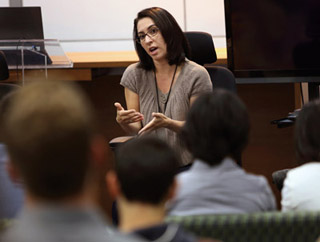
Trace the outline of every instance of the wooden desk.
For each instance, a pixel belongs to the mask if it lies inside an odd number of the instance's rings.
[[[135,51],[109,51],[107,52],[67,52],[66,54],[73,63],[73,68],[48,69],[48,79],[53,80],[57,79],[61,79],[69,81],[92,81],[92,68],[105,68],[109,69],[124,68],[131,64],[138,62],[138,57]],[[25,70],[25,81],[31,80],[42,79],[44,78],[44,70],[32,70]],[[216,51],[218,59],[214,64],[222,65],[226,65],[227,61],[226,56],[226,48],[217,48]],[[10,77],[9,81],[14,82],[21,79],[21,74],[15,70],[10,70]]]
[[[65,53],[71,60],[74,64],[74,68],[105,68],[122,67],[126,67],[129,65],[138,61],[138,57],[135,51],[116,51],[112,52],[71,52]],[[217,61],[218,63],[222,63],[226,64],[227,58],[226,48],[217,48],[216,51],[218,60]]]
[[[126,67],[129,65],[138,61],[138,57],[135,51],[114,51],[110,52],[67,52],[66,54],[74,64],[74,68],[107,68],[122,67]]]

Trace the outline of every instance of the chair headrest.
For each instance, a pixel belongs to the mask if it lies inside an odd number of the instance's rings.
[[[9,73],[8,66],[4,53],[1,51],[0,52],[0,81],[5,80],[7,80],[9,77]]]
[[[214,46],[213,40],[211,35],[205,32],[187,31],[189,32],[184,32],[185,35],[189,43],[191,50],[191,60],[201,65],[213,63],[217,60],[217,58]]]

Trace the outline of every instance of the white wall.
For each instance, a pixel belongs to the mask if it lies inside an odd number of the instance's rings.
[[[8,7],[9,5],[9,0],[0,0],[0,7]]]
[[[187,16],[186,20],[187,24],[186,23],[187,30],[196,31],[202,31],[210,33],[214,39],[215,47],[226,47],[225,27],[224,0],[186,0],[186,16]]]
[[[89,1],[85,0],[57,0],[53,1],[33,0],[23,0],[23,6],[42,6],[42,12],[45,38],[52,38],[60,40],[65,51],[101,51],[124,50],[133,50],[132,32],[133,26],[133,20],[138,12],[146,7],[157,6],[167,9],[176,19],[183,30],[194,30],[210,32],[213,35],[216,47],[225,47],[224,15],[223,0],[128,0],[93,0]]]

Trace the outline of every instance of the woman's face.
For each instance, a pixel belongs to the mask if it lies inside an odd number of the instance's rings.
[[[143,18],[138,21],[137,26],[138,38],[140,38],[140,43],[141,45],[148,54],[153,60],[155,62],[157,62],[165,60],[167,61],[167,46],[165,41],[160,31],[151,18],[147,17]]]

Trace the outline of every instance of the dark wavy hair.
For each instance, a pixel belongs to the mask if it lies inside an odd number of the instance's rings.
[[[238,157],[246,146],[248,141],[249,131],[250,126],[248,113],[246,108],[242,101],[234,94],[228,91],[221,89],[214,89],[212,92],[199,96],[192,106],[187,117],[186,122],[181,131],[180,136],[194,157],[202,160],[210,165],[219,164],[225,157],[229,156],[238,162]]]
[[[295,143],[297,159],[300,164],[312,161],[320,161],[320,100],[310,102],[304,105],[297,118],[295,126]]]
[[[140,44],[136,40],[138,36],[137,23],[143,18],[149,17],[153,20],[155,24],[159,29],[167,45],[167,58],[170,65],[176,64],[178,65],[185,61],[185,57],[190,57],[190,50],[188,42],[183,32],[177,22],[174,18],[169,12],[164,9],[157,7],[153,7],[142,10],[138,13],[136,18],[134,21],[134,25],[133,36],[134,40],[135,48],[140,60],[140,67],[146,70],[154,69],[154,64],[152,59]]]

